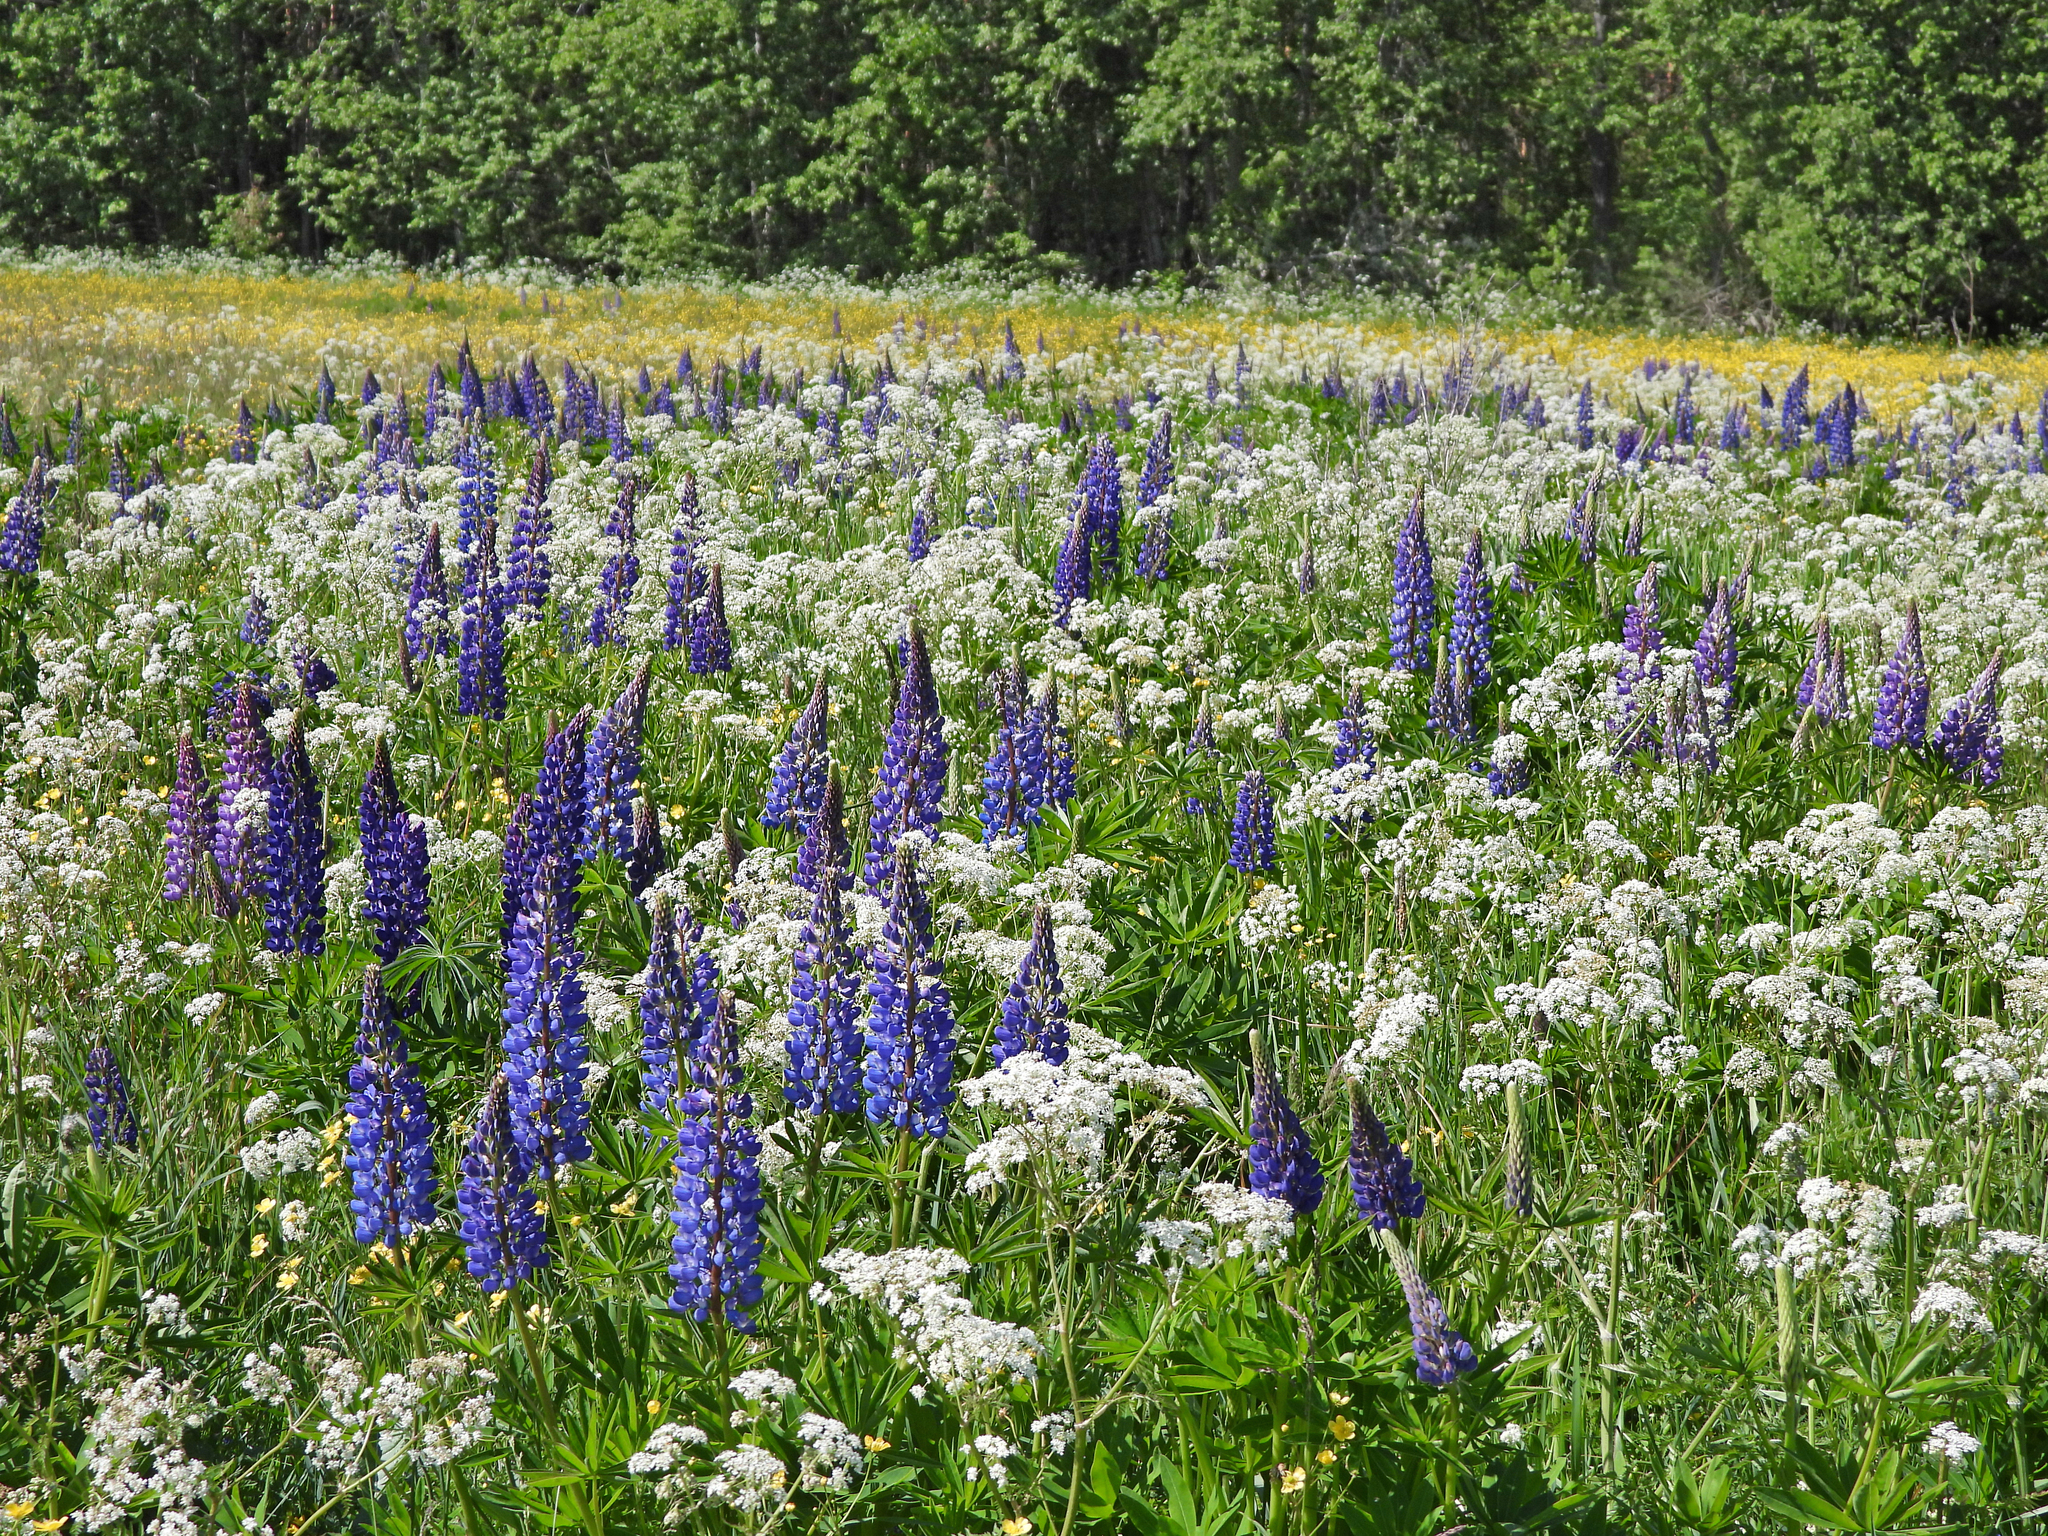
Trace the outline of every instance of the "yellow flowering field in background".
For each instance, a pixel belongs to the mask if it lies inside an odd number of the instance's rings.
[[[1138,327],[1182,348],[1206,350],[1244,340],[1270,356],[1275,349],[1318,374],[1342,350],[1439,365],[1463,345],[1548,361],[1611,392],[1648,357],[1698,365],[1725,378],[1778,384],[1806,362],[1818,397],[1851,383],[1883,414],[1924,401],[1931,383],[1971,378],[1996,408],[2028,410],[2048,385],[2048,349],[1861,346],[1829,339],[1657,335],[1579,330],[1522,331],[1335,319],[1292,320],[1268,311],[1136,304],[1113,295],[1007,303],[972,296],[895,298],[851,287],[810,298],[789,289],[563,287],[403,276],[267,276],[227,271],[158,272],[0,267],[0,390],[31,413],[63,408],[80,392],[115,410],[159,402],[202,416],[306,388],[325,359],[346,394],[367,365],[415,388],[433,359],[445,360],[469,337],[486,372],[534,351],[546,364],[569,358],[603,378],[634,375],[644,363],[659,372],[689,346],[701,366],[763,343],[771,355],[820,367],[839,345],[861,350],[881,340],[911,362],[933,341],[958,354],[985,357],[1000,347],[1006,321],[1024,349],[1062,357],[1112,346],[1125,327]]]

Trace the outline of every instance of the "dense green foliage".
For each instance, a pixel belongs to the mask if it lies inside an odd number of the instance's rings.
[[[800,262],[888,275],[966,258],[1115,279],[1246,266],[1270,275],[1429,287],[1467,269],[1591,287],[1655,312],[1707,321],[1788,318],[1842,327],[2004,333],[2048,318],[2048,24],[1986,4],[1653,0],[1421,0],[1119,0],[1084,8],[1052,0],[882,0],[856,8],[814,0],[344,1],[317,8],[227,0],[14,0],[0,57],[0,238],[26,244],[217,245],[245,252],[393,252],[411,261],[540,259],[623,274],[706,267],[760,274]]]

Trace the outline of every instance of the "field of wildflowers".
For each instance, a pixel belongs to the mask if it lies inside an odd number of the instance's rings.
[[[2,273],[0,964],[0,1530],[225,1533],[737,1530],[1093,1533],[2024,1530],[2048,1501],[2048,795],[2048,409],[2041,359],[1393,328],[1212,313],[392,283]]]

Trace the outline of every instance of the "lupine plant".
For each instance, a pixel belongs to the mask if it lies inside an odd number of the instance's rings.
[[[0,1505],[9,1531],[388,1532],[1441,1533],[2026,1530],[2048,1456],[2048,1127],[2043,415],[2023,356],[1922,386],[1836,374],[1858,355],[1763,343],[1743,367],[1405,332],[1170,316],[1089,348],[1036,321],[955,325],[928,292],[878,334],[649,337],[634,355],[526,350],[477,306],[466,342],[365,359],[335,341],[298,388],[192,415],[184,403],[67,392],[43,424],[2,401],[0,708],[0,1131]]]

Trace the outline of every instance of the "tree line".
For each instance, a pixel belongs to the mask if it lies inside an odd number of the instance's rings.
[[[211,247],[312,258],[383,251],[414,262],[536,260],[628,278],[696,268],[758,276],[802,264],[886,277],[960,261],[1120,284],[1144,272],[1177,282],[1240,268],[1272,280],[1425,289],[1473,269],[1543,290],[1591,291],[1690,322],[1785,320],[1863,331],[2004,335],[2048,322],[2048,19],[1975,0],[985,0],[8,0],[0,62],[0,241],[17,246]]]

